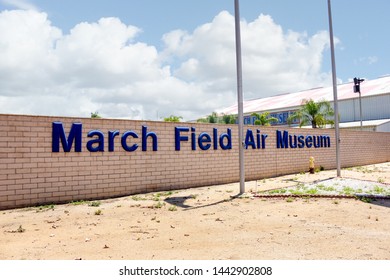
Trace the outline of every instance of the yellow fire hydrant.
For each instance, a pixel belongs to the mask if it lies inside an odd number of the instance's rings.
[[[315,161],[314,157],[311,156],[309,159],[309,172],[310,174],[314,174],[315,172]]]

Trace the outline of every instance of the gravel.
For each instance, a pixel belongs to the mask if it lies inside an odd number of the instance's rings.
[[[308,184],[298,183],[296,186],[279,189],[266,192],[266,193],[271,194],[298,195],[336,195],[359,196],[390,197],[390,186],[382,183],[369,181],[360,180],[343,178],[332,178]]]

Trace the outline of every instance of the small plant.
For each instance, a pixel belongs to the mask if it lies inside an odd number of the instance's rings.
[[[170,191],[162,193],[163,196],[169,196],[173,194],[173,191]]]
[[[196,199],[198,195],[196,194],[197,195],[191,194],[190,197],[192,199]]]
[[[161,201],[160,201],[154,205],[153,204],[153,208],[158,208],[158,209],[163,207],[164,205],[165,207],[165,203],[161,203]]]
[[[22,233],[26,231],[25,230],[22,226],[21,224],[17,230],[18,233]]]
[[[160,197],[163,196],[167,197],[168,196],[172,195],[174,193],[171,191],[167,191],[169,192],[164,192],[156,193],[154,194],[152,200],[156,201],[160,201]]]
[[[371,203],[372,201],[372,199],[367,197],[361,197],[360,200],[366,203]]]
[[[290,203],[294,201],[295,200],[291,197],[290,197],[286,199],[286,202]]]
[[[356,166],[356,171],[360,172],[361,170],[362,172],[363,168],[362,166],[358,166],[357,168]]]
[[[88,206],[93,207],[99,207],[101,203],[98,201],[93,201],[89,203]]]
[[[42,211],[54,210],[54,205],[52,204],[48,204],[50,205],[43,205],[39,206],[37,210],[36,210],[37,212]]]
[[[377,179],[378,183],[383,183],[386,181],[382,178],[380,177]]]
[[[78,200],[80,201],[73,201],[69,204],[76,205],[81,205],[87,203],[83,200]]]
[[[336,191],[336,189],[332,186],[327,186],[329,187],[325,187],[324,190],[325,191],[330,191],[328,192]]]
[[[354,191],[354,189],[353,188],[348,186],[344,186],[343,189],[344,194],[349,195],[351,195]]]
[[[103,210],[99,209],[95,211],[94,214],[95,215],[102,215],[102,211]]]
[[[131,197],[132,199],[133,200],[135,201],[146,200],[146,198],[138,196],[133,196]]]
[[[273,189],[275,190],[271,190],[267,193],[272,194],[283,194],[287,192],[287,190],[285,189]]]
[[[310,189],[306,192],[309,194],[313,195],[318,193],[318,190],[315,188],[311,188],[313,189]]]
[[[293,190],[292,189],[291,194],[296,195],[301,195],[305,194],[305,192],[300,190]]]
[[[373,192],[377,194],[381,194],[386,193],[386,191],[383,187],[375,186],[374,187]]]
[[[170,211],[177,211],[177,207],[173,205],[174,206],[171,206],[167,209]]]

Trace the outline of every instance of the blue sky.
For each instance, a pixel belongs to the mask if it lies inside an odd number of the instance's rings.
[[[159,119],[170,114],[181,115],[187,121],[235,103],[234,32],[232,21],[234,13],[234,0],[168,0],[164,1],[148,0],[139,1],[127,0],[94,1],[54,0],[0,0],[0,34],[6,44],[0,45],[0,72],[10,76],[0,83],[0,113],[15,113],[89,116],[90,112],[98,111],[102,116],[142,119]],[[331,83],[327,4],[327,0],[240,0],[243,40],[244,98],[251,99],[327,85]],[[346,83],[355,76],[370,79],[390,74],[388,49],[390,19],[387,14],[390,9],[390,1],[380,0],[364,1],[332,0],[334,34],[336,38],[336,63],[339,82]],[[106,39],[113,36],[114,40]]]

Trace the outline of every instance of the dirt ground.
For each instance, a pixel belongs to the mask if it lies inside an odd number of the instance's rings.
[[[332,259],[362,260],[379,259],[390,260],[390,200],[377,200],[369,203],[353,199],[331,198],[297,198],[293,199],[279,198],[259,198],[248,195],[235,198],[239,190],[239,184],[228,184],[200,188],[138,195],[114,199],[90,202],[77,202],[64,205],[56,205],[0,211],[0,260],[21,259],[33,260],[44,259],[69,260],[82,259],[118,260],[127,259],[149,260],[160,259],[211,260],[242,259],[294,260]],[[337,171],[332,170],[311,174],[296,174],[245,183],[248,193],[269,189],[292,186],[298,182],[310,182],[335,177]],[[385,183],[390,187],[390,163],[379,164],[342,170],[342,177],[359,179]]]

